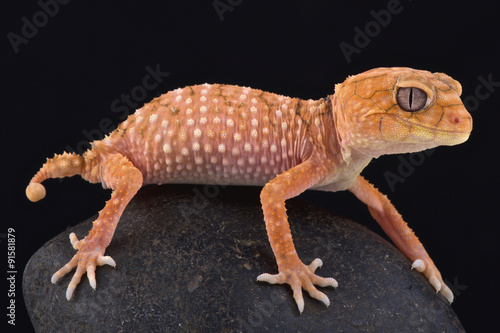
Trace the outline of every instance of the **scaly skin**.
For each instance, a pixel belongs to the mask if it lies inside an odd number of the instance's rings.
[[[370,160],[384,154],[414,152],[442,145],[454,145],[466,141],[472,128],[472,120],[459,98],[461,91],[460,84],[445,74],[402,68],[378,68],[347,78],[344,83],[336,85],[334,94],[318,101],[296,99],[248,88],[226,85],[197,85],[175,90],[156,98],[132,115],[106,138],[92,143],[92,148],[82,156],[64,153],[48,160],[30,182],[26,192],[29,200],[38,201],[46,195],[41,181],[50,178],[80,175],[85,179],[113,190],[111,198],[101,212],[88,236],[79,241],[74,234],[70,235],[71,243],[78,251],[70,262],[52,276],[53,283],[76,267],[76,271],[67,289],[67,299],[71,297],[85,271],[92,287],[96,288],[95,271],[97,265],[116,265],[112,258],[104,256],[123,210],[143,184],[160,183],[208,183],[250,185],[263,185],[261,200],[269,240],[278,264],[278,274],[261,274],[257,280],[290,285],[300,312],[304,309],[302,289],[329,306],[329,298],[313,285],[337,287],[335,279],[319,277],[313,272],[323,264],[319,258],[307,266],[300,260],[294,247],[285,209],[285,201],[308,189],[328,191],[349,190],[367,205],[372,215],[402,252],[414,262],[412,267],[423,273],[434,287],[451,302],[453,295],[422,245],[387,198],[361,177],[360,173]]]

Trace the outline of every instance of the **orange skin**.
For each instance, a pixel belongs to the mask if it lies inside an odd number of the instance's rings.
[[[343,84],[336,85],[334,94],[318,101],[291,98],[248,88],[225,85],[198,85],[175,90],[156,98],[132,115],[106,138],[92,143],[92,149],[81,155],[63,153],[48,160],[27,186],[26,194],[31,201],[38,201],[46,195],[41,181],[49,178],[79,175],[90,182],[99,183],[113,190],[111,198],[101,212],[89,234],[80,241],[72,233],[69,238],[77,252],[71,261],[52,276],[53,283],[76,267],[75,273],[65,294],[69,300],[85,271],[92,287],[96,288],[95,273],[96,266],[106,264],[115,266],[115,261],[104,253],[111,240],[121,215],[127,204],[144,184],[159,183],[217,183],[247,185],[263,185],[261,199],[268,236],[278,265],[278,274],[262,274],[256,279],[271,283],[290,284],[300,313],[304,308],[302,289],[329,306],[329,298],[314,286],[338,286],[334,279],[317,276],[314,271],[323,264],[318,258],[306,266],[298,256],[293,243],[284,202],[308,189],[327,191],[348,190],[367,205],[372,215],[396,245],[413,263],[412,267],[423,273],[436,290],[452,302],[453,294],[443,281],[440,273],[420,242],[387,198],[363,178],[360,173],[372,159],[384,154],[414,152],[442,145],[454,145],[466,141],[472,129],[472,119],[460,100],[461,84],[444,74],[404,68],[378,68],[347,78]]]

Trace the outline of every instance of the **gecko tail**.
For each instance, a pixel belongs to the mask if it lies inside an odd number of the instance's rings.
[[[30,201],[35,202],[44,198],[46,194],[46,191],[44,187],[41,183],[46,179],[68,177],[75,175],[82,174],[85,167],[85,161],[84,157],[75,153],[65,153],[58,155],[57,154],[52,158],[47,160],[46,162],[32,179],[26,189],[26,195]]]

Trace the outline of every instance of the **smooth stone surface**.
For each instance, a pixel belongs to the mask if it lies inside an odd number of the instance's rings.
[[[168,185],[142,189],[126,209],[106,254],[114,258],[118,267],[102,266],[96,270],[97,291],[92,291],[85,274],[71,301],[65,299],[65,292],[72,275],[68,274],[55,285],[49,282],[51,275],[70,260],[75,253],[70,244],[68,234],[74,231],[80,239],[91,229],[93,218],[85,221],[55,237],[34,254],[26,268],[23,279],[23,292],[33,325],[38,332],[316,332],[464,332],[461,324],[446,300],[436,293],[420,273],[410,270],[411,263],[390,243],[358,224],[295,199],[286,202],[295,244],[300,257],[307,264],[319,256],[325,265],[317,270],[319,276],[333,277],[340,283],[338,288],[319,288],[330,298],[331,306],[327,307],[305,294],[305,312],[300,316],[288,286],[257,282],[256,277],[262,273],[277,273],[277,267],[267,237],[259,200],[259,188],[247,187],[191,186]]]

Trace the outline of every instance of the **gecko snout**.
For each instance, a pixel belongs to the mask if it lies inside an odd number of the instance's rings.
[[[442,144],[447,145],[453,145],[462,143],[468,139],[472,130],[472,117],[466,110],[464,106],[456,107],[449,109],[445,109],[445,114],[444,116],[438,125],[438,132],[436,140]]]
[[[448,122],[450,127],[452,131],[460,133],[470,133],[472,130],[472,118],[470,114],[466,111],[465,107],[459,108],[461,109],[451,111],[448,117]]]

